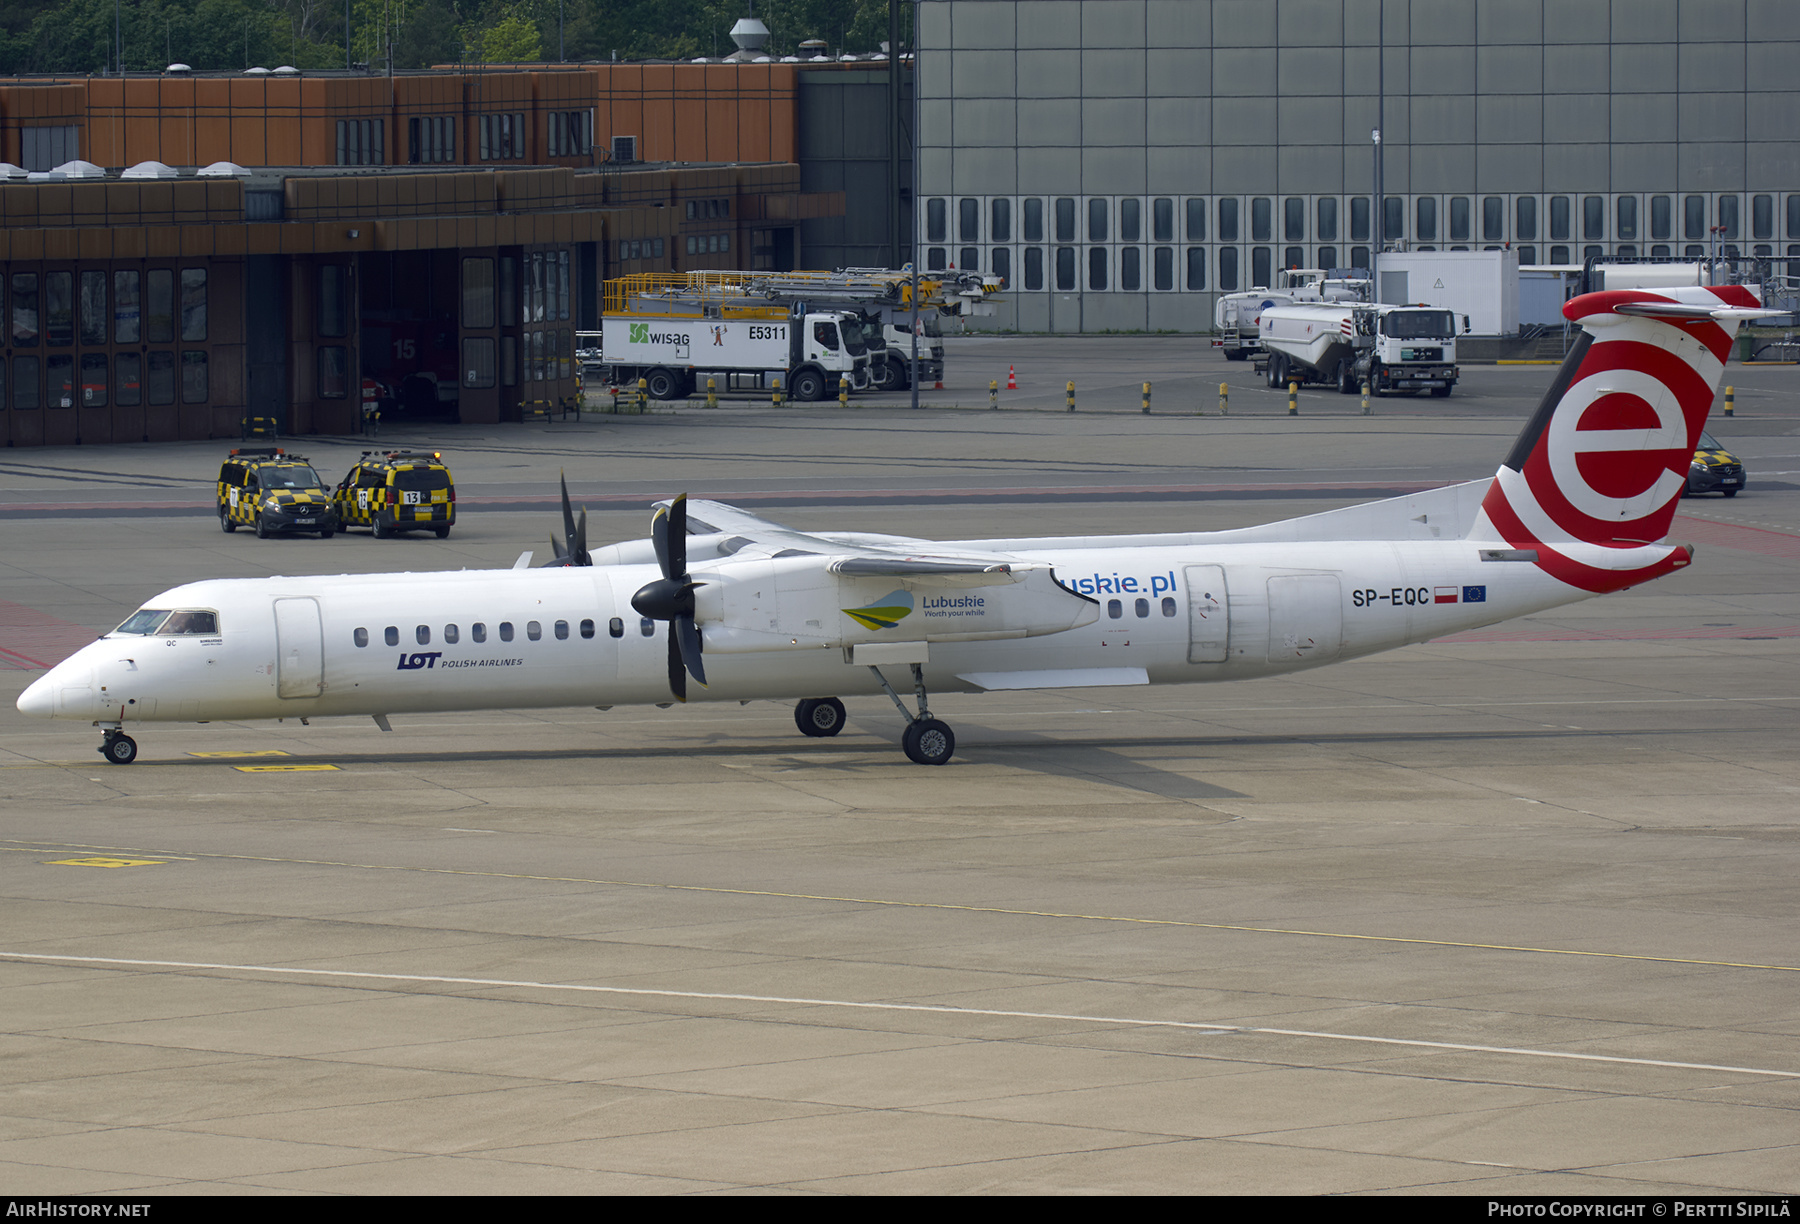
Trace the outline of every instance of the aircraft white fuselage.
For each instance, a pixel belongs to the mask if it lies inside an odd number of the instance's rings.
[[[85,647],[31,687],[21,709],[81,721],[180,722],[514,708],[667,703],[666,623],[645,621],[629,606],[630,595],[659,576],[654,565],[207,581],[174,588],[147,602],[147,607],[217,611],[218,637],[111,635]],[[1094,589],[1096,619],[1061,632],[996,640],[926,641],[935,691],[1232,680],[1290,672],[1422,641],[1569,602],[1571,591],[1528,563],[1481,561],[1482,547],[1465,540],[1298,543],[1192,543],[1173,535],[1166,544],[1028,549],[1024,540],[959,545],[1049,564],[1060,581]],[[709,684],[689,700],[729,701],[878,693],[875,677],[835,642],[810,648],[706,654]],[[945,617],[945,633],[966,627],[969,617]],[[487,642],[469,640],[477,623],[486,627]],[[512,625],[512,642],[497,640],[501,623]],[[623,637],[610,636],[612,619],[623,621]]]

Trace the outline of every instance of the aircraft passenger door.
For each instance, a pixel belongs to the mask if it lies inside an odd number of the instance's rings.
[[[285,598],[274,601],[278,649],[277,664],[278,698],[305,698],[319,696],[324,687],[322,619],[317,601],[311,598]]]
[[[1224,662],[1227,658],[1229,635],[1227,592],[1224,568],[1218,565],[1191,565],[1184,568],[1188,607],[1189,631],[1188,662],[1193,663]]]
[[[1340,579],[1334,574],[1301,574],[1268,578],[1269,627],[1268,662],[1275,663],[1303,660],[1315,663],[1335,658],[1341,651],[1343,610]]]

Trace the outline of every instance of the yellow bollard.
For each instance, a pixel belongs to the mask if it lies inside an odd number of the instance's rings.
[[[1734,387],[1728,385],[1725,390],[1723,413],[1725,417],[1734,417]]]
[[[1369,385],[1366,381],[1362,386],[1362,397],[1361,406],[1363,415],[1367,416],[1371,414],[1370,403],[1370,389]]]
[[[772,399],[772,403],[774,407],[779,408],[782,406],[782,387],[780,378],[776,378],[773,382]]]
[[[846,376],[840,376],[839,394],[838,398],[841,407],[847,407],[849,395],[849,384]]]
[[[1290,380],[1288,384],[1288,416],[1298,416],[1297,396],[1298,381]]]
[[[1067,383],[1066,390],[1066,396],[1067,410],[1072,413],[1076,411],[1075,392],[1075,383],[1071,380]]]
[[[717,408],[718,402],[715,378],[709,376],[707,384],[707,406],[710,408]]]
[[[990,409],[998,409],[997,397],[998,385],[997,380],[990,380]]]
[[[1228,415],[1228,383],[1222,382],[1219,386],[1219,413],[1222,417]]]
[[[648,397],[647,392],[647,381],[641,377],[637,383],[636,406],[636,413],[643,414],[646,410]]]
[[[1142,414],[1147,415],[1151,414],[1151,383],[1147,381],[1142,384]]]

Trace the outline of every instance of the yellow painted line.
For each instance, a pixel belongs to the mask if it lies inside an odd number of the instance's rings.
[[[213,751],[207,752],[187,752],[185,756],[204,759],[226,759],[264,757],[286,757],[291,755],[288,751],[272,750]]]
[[[331,764],[303,764],[253,765],[242,765],[232,766],[236,770],[249,773],[293,772],[336,771],[341,767]]]
[[[591,878],[268,856],[199,853],[191,858],[345,868],[353,870],[388,871],[663,891],[752,897],[900,909],[928,910],[1019,917],[1342,940],[1368,943],[1466,949],[1527,954],[1800,973],[1800,965],[1736,961],[1397,936],[1393,936],[1157,918],[860,897]],[[72,849],[117,850],[111,847],[68,846]]]
[[[64,865],[107,868],[115,868],[151,865],[163,865],[164,860],[97,857],[91,857],[49,861],[46,865]]]
[[[1499,365],[1560,365],[1564,362],[1559,359],[1496,359],[1494,364]]]

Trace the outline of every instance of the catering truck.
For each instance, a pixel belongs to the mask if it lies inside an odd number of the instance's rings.
[[[740,297],[696,293],[663,283],[668,277],[647,274],[606,281],[606,307],[602,317],[599,370],[610,382],[630,387],[642,379],[649,397],[664,400],[687,397],[713,377],[719,390],[784,388],[795,400],[814,401],[836,391],[843,380],[857,391],[870,387],[871,359],[860,315],[853,311],[812,309],[800,301],[787,306],[748,302]]]
[[[1455,349],[1457,316],[1449,310],[1421,307],[1320,302],[1273,306],[1261,312],[1259,334],[1263,351],[1254,368],[1266,374],[1269,387],[1280,388],[1291,382],[1334,384],[1341,393],[1351,394],[1366,383],[1376,395],[1392,391],[1428,391],[1436,397],[1447,397],[1458,378]]]

